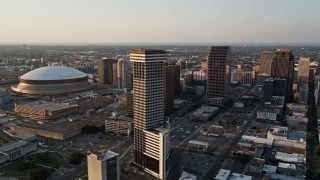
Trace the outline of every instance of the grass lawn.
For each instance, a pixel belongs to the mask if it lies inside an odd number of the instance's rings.
[[[38,166],[32,163],[28,162],[22,162],[20,163],[15,163],[8,166],[5,170],[6,174],[8,173],[11,174],[17,174],[15,173],[21,174],[26,173],[30,173],[34,171],[38,168]]]
[[[56,145],[56,143],[51,141],[46,141],[42,144],[49,147],[55,146],[53,145]]]
[[[51,167],[52,168],[58,168],[60,167],[60,163],[58,161],[53,155],[48,153],[43,153],[45,154],[40,154],[36,155],[36,157],[31,160],[34,164],[35,163]]]
[[[60,166],[60,164],[56,158],[52,155],[48,153],[43,153],[45,154],[39,154],[32,158],[28,161],[16,163],[9,165],[5,170],[6,173],[12,174],[31,173],[35,171],[40,168],[42,168],[39,166],[35,163],[51,167],[52,168],[59,168]]]

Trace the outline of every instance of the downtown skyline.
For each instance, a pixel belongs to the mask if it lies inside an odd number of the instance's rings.
[[[97,0],[93,1],[45,1],[33,0],[26,2],[14,0],[1,3],[0,11],[2,27],[0,33],[4,35],[0,37],[0,44],[19,44],[23,43],[40,44],[164,44],[230,44],[234,43],[245,44],[320,44],[320,25],[316,23],[320,16],[317,8],[320,4],[316,1],[308,1],[304,2],[296,0],[257,2],[252,0],[242,1],[231,0],[226,2],[205,0],[201,1],[148,1],[144,0],[132,1],[116,1],[112,0],[106,1]]]

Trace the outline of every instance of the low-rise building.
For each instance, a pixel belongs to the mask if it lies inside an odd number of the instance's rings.
[[[267,173],[265,174],[269,174],[276,173],[277,169],[277,166],[276,166],[265,164],[263,167],[263,171]]]
[[[287,110],[287,114],[291,115],[293,113],[299,113],[306,114],[307,110],[307,106],[306,105],[291,103],[287,103],[286,106]]]
[[[106,132],[110,132],[119,135],[125,135],[129,136],[132,131],[133,127],[132,128],[133,123],[133,119],[131,118],[126,117],[118,115],[116,112],[111,113],[113,114],[112,116],[105,120],[105,130]]]
[[[5,129],[2,131],[11,137],[13,137],[13,138],[21,140],[30,142],[35,140],[39,138],[35,135],[30,133],[22,132],[17,132],[10,129]]]
[[[242,174],[237,173],[233,173],[229,170],[225,169],[220,169],[219,173],[215,176],[215,180],[252,180],[252,176],[250,176]]]
[[[273,145],[279,147],[290,147],[304,149],[306,148],[306,132],[302,131],[289,130],[288,127],[272,126],[268,132],[267,133],[267,139],[269,139],[273,141]]]
[[[189,150],[199,151],[206,152],[208,148],[209,144],[206,142],[198,141],[194,140],[190,140],[189,139],[188,144],[187,146]]]
[[[276,121],[278,116],[279,116],[280,110],[278,109],[260,109],[262,110],[258,110],[257,113],[257,119],[261,119],[265,120]]]
[[[188,173],[185,171],[183,171],[179,179],[180,180],[197,180],[197,176],[191,175],[193,174]]]
[[[289,129],[299,131],[306,131],[307,129],[308,118],[302,117],[300,116],[302,115],[295,115],[295,112],[292,116],[288,116],[286,117],[287,121],[287,122]]]
[[[207,121],[212,117],[213,117],[214,114],[218,112],[219,108],[217,107],[206,106],[202,106],[200,107],[191,113],[190,112],[189,119],[189,120],[196,121]]]
[[[246,167],[244,171],[246,175],[254,176],[255,177],[262,177],[263,169],[265,163],[265,159],[256,158],[252,158],[250,161],[250,162]]]
[[[275,157],[275,159],[280,160],[285,162],[296,163],[305,163],[306,161],[306,156],[301,154],[292,153],[276,152]]]
[[[14,141],[4,145],[0,146],[0,162],[2,163],[7,161],[11,161],[24,156],[29,153],[33,152],[33,151],[37,150],[37,146],[36,144],[24,141],[18,140],[19,141]]]
[[[174,99],[174,108],[176,109],[180,109],[187,105],[187,100],[179,99]]]
[[[277,169],[277,173],[282,174],[293,176],[300,176],[305,175],[306,169],[306,167],[302,165],[297,164],[283,163],[279,162]]]

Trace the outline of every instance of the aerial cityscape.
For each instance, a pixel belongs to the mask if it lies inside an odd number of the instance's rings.
[[[231,0],[227,2],[214,0],[190,1],[107,0],[49,1],[31,0],[27,2],[13,0],[1,3],[0,11],[5,18],[1,19],[0,38],[0,179],[11,180],[172,180],[320,180],[320,33],[319,12],[320,2],[292,0],[259,2],[254,0],[243,1]]]

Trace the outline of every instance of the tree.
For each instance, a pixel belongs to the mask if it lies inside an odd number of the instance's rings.
[[[84,157],[85,157],[85,155],[79,152],[73,152],[68,158],[68,162],[73,165],[79,165]]]

